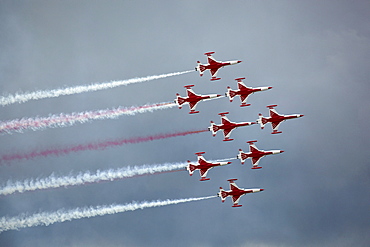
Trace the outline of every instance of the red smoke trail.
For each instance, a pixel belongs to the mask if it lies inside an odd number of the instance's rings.
[[[124,139],[111,140],[97,143],[79,144],[81,145],[72,146],[64,148],[59,148],[49,149],[41,151],[33,151],[29,153],[23,154],[5,154],[1,156],[0,160],[0,164],[8,163],[12,161],[25,159],[28,160],[39,157],[55,156],[66,155],[73,152],[77,152],[89,150],[91,151],[96,150],[103,150],[110,147],[121,146],[127,144],[134,144],[138,143],[151,141],[164,139],[174,137],[183,136],[200,133],[208,131],[209,130],[194,130],[196,131],[175,132],[177,133],[160,134],[142,137],[136,137]]]

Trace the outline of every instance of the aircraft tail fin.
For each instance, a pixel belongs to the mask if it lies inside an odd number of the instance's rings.
[[[221,187],[220,188],[220,193],[219,191],[218,195],[221,199],[222,202],[224,202],[228,195],[226,191]]]
[[[229,98],[230,102],[232,102],[234,97],[237,95],[237,92],[232,90],[229,86],[228,88],[228,92],[227,90],[226,96]]]
[[[209,129],[212,133],[212,134],[214,137],[219,129],[220,129],[218,125],[216,125],[212,120],[211,122],[211,127],[210,125]]]
[[[176,103],[179,107],[180,109],[185,102],[186,104],[186,102],[185,98],[182,98],[182,97],[178,95],[176,99]]]
[[[239,153],[237,157],[239,160],[240,158],[241,164],[244,164],[245,160],[249,157],[241,150],[243,149],[239,149]]]
[[[263,114],[259,114],[259,118],[257,119],[257,123],[259,123],[261,127],[262,130],[268,122],[268,120],[261,115]]]
[[[196,166],[190,163],[190,161],[188,161],[189,165],[188,163],[187,169],[189,172],[189,174],[191,177],[196,169]]]
[[[199,60],[198,62],[197,60],[197,67],[194,69],[200,73],[200,75],[201,77],[206,69],[206,66],[202,65]]]

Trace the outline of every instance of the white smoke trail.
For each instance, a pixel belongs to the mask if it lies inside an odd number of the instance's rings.
[[[40,117],[24,119],[18,119],[12,120],[5,122],[0,122],[0,134],[16,132],[22,133],[25,130],[30,129],[34,131],[44,129],[48,127],[50,128],[63,127],[71,126],[77,123],[84,123],[92,120],[103,119],[113,119],[123,115],[134,115],[138,113],[153,112],[154,110],[158,110],[171,108],[177,105],[172,102],[164,102],[155,104],[139,106],[140,107],[117,107],[119,108],[101,110],[81,112],[77,113],[67,114],[62,113],[58,115],[52,115],[48,117]]]
[[[202,101],[208,101],[217,99],[227,97],[223,95],[215,98],[211,98],[205,99]]]
[[[160,201],[160,200],[148,202],[133,202],[128,204],[120,205],[105,205],[94,207],[89,207],[77,208],[70,210],[66,210],[62,209],[54,212],[43,212],[34,214],[29,216],[24,214],[18,216],[12,217],[4,217],[0,218],[0,233],[5,231],[12,230],[17,230],[23,228],[36,226],[43,225],[47,226],[58,222],[62,222],[69,221],[77,219],[87,218],[106,215],[119,213],[141,209],[155,207],[163,206],[188,202],[208,199],[217,197],[215,196],[210,196],[206,197],[193,198],[169,200]]]
[[[42,178],[26,180],[22,182],[20,181],[13,182],[9,180],[5,186],[0,187],[0,195],[9,195],[17,192],[21,193],[29,191],[41,190],[45,189],[56,188],[71,186],[81,185],[89,183],[95,183],[105,181],[112,181],[118,179],[129,178],[135,176],[171,171],[181,169],[186,167],[187,163],[164,163],[166,164],[154,165],[145,165],[141,166],[127,167],[116,169],[111,169],[102,171],[98,170],[95,174],[92,174],[88,171],[84,173],[80,173],[75,176],[68,176],[58,177],[52,174],[52,175],[46,178]]]
[[[229,158],[221,159],[213,161],[210,162],[222,162],[231,160],[235,160],[238,158],[234,157],[236,158]]]
[[[192,72],[193,70],[178,72],[159,75],[150,76],[139,78],[134,78],[126,80],[114,81],[102,83],[98,83],[87,85],[78,86],[51,90],[38,91],[27,93],[18,94],[5,96],[0,97],[0,105],[5,106],[11,104],[18,103],[22,103],[26,102],[30,100],[37,100],[47,98],[59,97],[59,96],[76,94],[86,92],[91,92],[100,90],[107,89],[130,84],[137,83],[174,76]]]
[[[53,174],[46,178],[28,179],[29,180],[11,182],[13,181],[8,180],[5,185],[0,187],[0,196],[10,195],[14,193],[22,193],[32,191],[56,188],[71,186],[75,186],[106,181],[110,181],[138,176],[142,175],[146,175],[177,170],[185,168],[189,163],[164,163],[166,164],[148,165],[138,166],[130,167],[130,166],[122,168],[105,170],[103,171],[98,170],[94,175],[89,171],[82,173],[80,173],[74,176],[73,175],[58,177]],[[211,160],[212,163],[236,159],[237,158],[228,158],[230,159]]]

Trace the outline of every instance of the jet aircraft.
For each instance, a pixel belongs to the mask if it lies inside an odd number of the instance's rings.
[[[253,165],[251,169],[258,169],[263,168],[258,166],[260,159],[265,156],[268,155],[283,153],[285,151],[279,150],[271,150],[267,151],[263,150],[259,150],[255,145],[254,143],[258,141],[255,140],[253,141],[247,141],[248,145],[249,143],[250,152],[246,153],[243,152],[242,149],[239,149],[239,153],[237,157],[237,158],[241,160],[241,163],[244,164],[245,160],[249,158],[251,159]]]
[[[247,189],[239,188],[235,183],[234,181],[238,180],[236,179],[229,179],[230,187],[230,189],[229,191],[225,191],[221,186],[220,188],[220,192],[218,192],[217,196],[221,197],[223,203],[228,196],[232,197],[233,205],[232,207],[239,207],[243,206],[237,203],[239,202],[241,196],[242,196],[249,193],[253,193],[263,191],[265,190],[261,188]]]
[[[202,76],[205,70],[210,70],[211,75],[212,77],[210,80],[212,81],[221,79],[222,78],[217,78],[217,74],[219,69],[225,66],[237,64],[243,62],[239,60],[236,60],[223,62],[215,60],[212,56],[213,53],[214,55],[214,52],[208,52],[203,55],[206,55],[208,59],[208,64],[201,64],[200,61],[197,61],[197,66],[194,70],[199,71],[200,75],[201,76]]]
[[[231,122],[225,115],[229,113],[229,112],[218,113],[221,117],[221,125],[217,125],[212,121],[211,120],[211,125],[208,129],[211,131],[213,136],[215,136],[218,130],[223,130],[224,136],[224,140],[222,141],[230,141],[234,140],[229,138],[232,131],[234,129],[238,127],[247,126],[252,125],[257,123],[255,122],[241,122],[239,123]]]
[[[228,90],[225,95],[229,98],[230,102],[232,102],[234,97],[238,95],[240,96],[241,102],[241,107],[247,106],[251,105],[246,103],[249,96],[256,92],[263,91],[273,88],[271,87],[258,87],[256,88],[248,87],[244,84],[242,80],[246,78],[236,78],[238,79],[234,79],[238,82],[238,90],[233,90],[229,87],[227,87]]]
[[[299,118],[305,116],[301,114],[282,115],[277,113],[275,109],[273,108],[277,106],[278,105],[270,105],[266,107],[270,109],[270,117],[263,117],[261,113],[259,115],[259,119],[257,119],[257,123],[259,123],[261,127],[262,130],[266,124],[270,122],[273,130],[271,134],[275,134],[282,133],[281,131],[278,131],[278,128],[281,123],[282,122],[289,119]]]
[[[200,101],[220,97],[222,96],[217,94],[202,95],[194,93],[194,91],[190,88],[194,86],[195,85],[188,85],[183,87],[187,88],[186,89],[187,91],[187,97],[181,97],[178,93],[176,94],[177,98],[176,97],[175,102],[181,110],[183,104],[188,103],[190,108],[190,110],[189,114],[199,113],[199,111],[195,111],[196,106]]]
[[[199,153],[195,153],[198,157],[198,165],[194,165],[190,163],[192,162],[188,160],[189,165],[188,163],[187,169],[189,172],[190,176],[192,176],[194,171],[197,170],[199,170],[201,178],[200,181],[203,181],[210,180],[210,178],[206,178],[208,171],[214,167],[218,166],[222,166],[227,165],[233,163],[231,162],[214,162],[214,163],[206,161],[202,155],[203,154],[206,152],[197,152]]]

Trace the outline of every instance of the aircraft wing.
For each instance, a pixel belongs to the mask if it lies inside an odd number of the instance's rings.
[[[195,110],[196,107],[199,102],[200,101],[196,102],[189,102],[190,110]]]
[[[242,195],[234,195],[233,197],[232,195],[232,200],[234,204],[234,205],[238,204],[239,201]]]
[[[209,55],[206,57],[208,58],[208,62],[210,65],[213,64],[218,64],[219,62],[214,59],[213,56]]]
[[[240,188],[234,183],[236,182],[230,182],[230,190],[234,191],[235,190],[240,190]]]
[[[210,167],[208,168],[200,169],[199,172],[200,172],[200,176],[203,178],[205,178],[208,172],[212,167]]]
[[[233,129],[225,129],[223,130],[224,136],[224,138],[227,139],[229,138]]]
[[[252,142],[249,147],[251,153],[252,152],[256,152],[260,151]]]
[[[238,89],[240,90],[244,90],[249,88],[242,82],[238,82]]]
[[[221,123],[225,125],[226,124],[231,124],[231,122],[226,116],[222,116],[221,119]]]
[[[218,70],[221,68],[216,68],[214,69],[210,69],[211,76],[213,77],[217,77]]]
[[[254,157],[251,159],[253,167],[258,167],[258,166],[260,159],[264,156],[259,156],[261,157]]]
[[[247,100],[250,95],[251,94],[241,94],[240,96],[241,102],[242,104],[246,104]]]
[[[188,88],[187,91],[187,95],[189,98],[198,96],[200,96],[195,93],[194,92],[192,89]]]
[[[276,117],[281,116],[281,115],[277,113],[275,109],[270,109],[270,117],[273,117],[271,118]]]
[[[201,165],[205,165],[209,163],[203,158],[205,157],[202,156],[198,156],[198,163]]]
[[[271,122],[272,128],[274,131],[277,131],[279,126],[280,125],[282,121],[278,121],[280,122]]]

